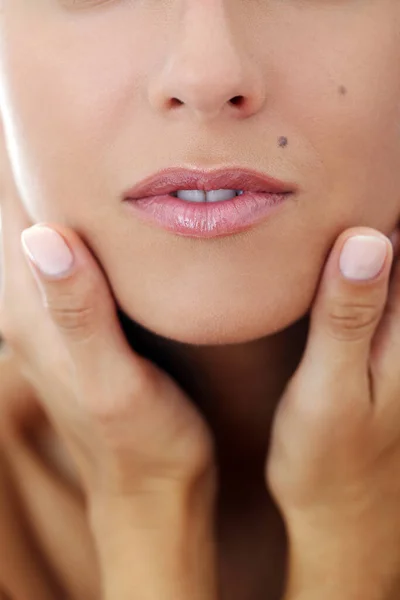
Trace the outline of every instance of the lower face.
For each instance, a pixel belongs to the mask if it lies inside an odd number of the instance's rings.
[[[371,226],[388,235],[397,223],[400,209],[400,12],[399,0],[348,0],[345,4],[336,0],[271,0],[267,2],[172,0],[168,2],[109,0],[4,0],[0,15],[1,113],[15,179],[21,199],[32,222],[46,221],[70,226],[79,233],[102,265],[118,304],[129,317],[159,336],[194,344],[221,344],[246,342],[285,329],[309,311],[326,258],[337,236],[350,226]],[[159,170],[174,166],[210,168],[235,165],[251,168],[296,184],[297,192],[270,216],[236,234],[203,238],[180,235],[144,221],[125,209],[124,193],[138,181]],[[236,107],[228,102],[234,96],[242,96],[246,102]]]

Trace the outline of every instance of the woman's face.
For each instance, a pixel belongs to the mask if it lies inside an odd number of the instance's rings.
[[[309,310],[327,254],[339,233],[351,226],[366,225],[390,234],[398,219],[400,207],[400,8],[398,0],[4,0],[0,15],[1,111],[15,178],[24,205],[32,221],[48,221],[71,226],[82,236],[103,267],[119,305],[133,319],[159,335],[195,344],[238,343],[255,339],[287,327]],[[177,235],[139,220],[126,210],[123,194],[138,181],[159,170],[174,166],[211,168],[232,165],[252,168],[297,185],[297,195],[272,217],[239,234],[205,239]],[[234,105],[229,99],[241,95],[244,104]],[[282,136],[288,138],[286,147],[277,142]]]

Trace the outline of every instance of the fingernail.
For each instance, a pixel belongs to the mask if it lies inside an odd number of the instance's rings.
[[[384,240],[375,236],[361,235],[357,235],[349,238],[344,245],[340,257],[340,269],[344,277],[348,279],[361,280],[365,280],[372,279],[378,275],[384,265],[387,253],[387,245]]]
[[[21,241],[24,249],[28,256],[40,271],[45,275],[55,277],[59,277],[66,274],[70,271],[74,261],[73,254],[62,237],[55,230],[43,225],[35,225],[21,232]]]

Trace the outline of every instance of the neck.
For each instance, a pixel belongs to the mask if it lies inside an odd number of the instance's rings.
[[[169,373],[197,406],[213,432],[217,454],[219,476],[218,499],[216,510],[220,568],[220,577],[228,598],[245,598],[250,588],[255,590],[255,597],[281,598],[283,594],[287,557],[287,542],[284,522],[265,484],[264,472],[274,414],[285,387],[298,365],[303,354],[308,332],[309,321],[308,315],[285,330],[244,344],[209,346],[198,346],[180,343],[157,336],[122,317],[125,332],[134,349]]]
[[[125,315],[120,314],[125,333],[135,350],[152,360],[171,375],[186,392],[202,413],[213,432],[219,459],[220,474],[228,482],[232,473],[237,478],[238,470],[242,469],[247,479],[259,479],[260,471],[265,461],[274,413],[286,384],[298,365],[304,350],[308,329],[308,315],[281,332],[242,344],[211,346],[195,346],[160,337],[130,321]]]

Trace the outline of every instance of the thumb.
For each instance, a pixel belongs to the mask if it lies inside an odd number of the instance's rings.
[[[37,224],[23,231],[21,236],[22,246],[28,263],[39,287],[46,309],[56,327],[57,332],[73,363],[75,375],[80,383],[91,381],[107,390],[113,385],[115,390],[117,385],[138,372],[141,360],[133,355],[117,318],[115,302],[106,279],[98,263],[78,235],[72,230],[56,226]],[[54,352],[54,348],[47,348],[47,353]],[[107,380],[113,372],[112,382]]]
[[[348,373],[354,376],[361,373],[365,374],[368,363],[372,338],[382,316],[387,297],[391,264],[393,259],[393,249],[390,240],[383,234],[371,228],[359,227],[344,231],[337,240],[327,262],[311,312],[308,340],[303,360],[315,366],[325,365],[324,374],[328,371],[333,383],[340,383],[340,378]],[[321,370],[317,375],[324,376]]]

